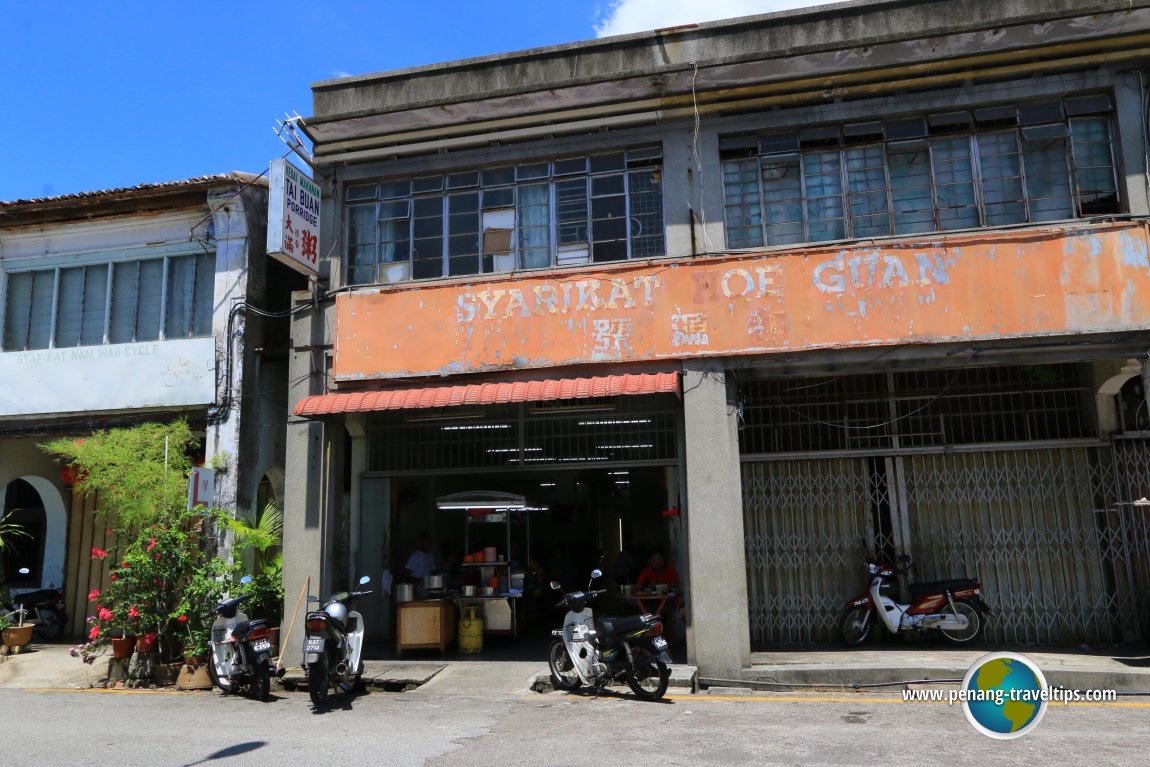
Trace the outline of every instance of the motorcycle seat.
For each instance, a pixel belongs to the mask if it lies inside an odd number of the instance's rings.
[[[233,635],[241,637],[245,636],[249,631],[262,625],[265,625],[269,622],[265,619],[257,619],[253,620],[243,621],[238,622],[232,630]]]
[[[604,634],[609,635],[625,634],[644,629],[649,623],[644,616],[634,615],[631,616],[604,617],[600,619],[600,627]]]
[[[916,583],[909,585],[909,590],[912,596],[918,596],[922,594],[933,593],[939,593],[945,591],[960,591],[978,587],[978,581],[970,578],[955,579],[943,580],[928,582]]]

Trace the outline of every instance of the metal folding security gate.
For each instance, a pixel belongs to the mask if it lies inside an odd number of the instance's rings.
[[[912,555],[912,581],[978,575],[995,614],[987,627],[987,641],[1010,643],[1104,643],[1140,640],[1150,634],[1150,505],[1136,502],[1150,495],[1150,440],[1118,438],[1113,444],[1089,443],[1085,434],[1060,434],[1065,439],[908,450],[877,450],[873,434],[867,451],[836,444],[835,454],[744,455],[742,477],[752,643],[756,644],[837,642],[837,618],[845,600],[864,589],[869,579],[861,563],[875,553],[891,558],[902,552]],[[862,392],[870,402],[882,402],[881,383]],[[778,395],[768,391],[763,399],[786,406]],[[774,417],[761,420],[778,427],[778,407]],[[847,400],[843,410],[860,406]]]

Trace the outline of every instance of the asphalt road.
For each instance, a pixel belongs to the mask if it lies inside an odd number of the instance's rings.
[[[0,726],[5,764],[67,764],[163,767],[185,765],[451,765],[486,766],[599,764],[716,765],[882,765],[892,767],[928,764],[1008,765],[1150,764],[1150,699],[1125,699],[1114,705],[1052,707],[1033,733],[1013,741],[997,741],[973,731],[957,706],[902,702],[899,694],[840,695],[689,696],[658,704],[638,702],[627,695],[502,694],[489,697],[451,694],[442,690],[362,695],[333,710],[316,712],[304,693],[281,694],[267,704],[210,693],[0,690]]]

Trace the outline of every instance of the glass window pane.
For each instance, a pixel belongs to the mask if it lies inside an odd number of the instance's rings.
[[[3,346],[4,351],[24,351],[28,330],[28,323],[31,305],[33,277],[32,272],[7,274],[5,305]]]
[[[55,285],[55,269],[33,272],[33,280],[30,319],[29,323],[27,349],[43,349],[48,348],[51,331],[52,311],[52,302]]]
[[[860,237],[889,235],[891,230],[886,189],[885,155],[881,144],[847,149],[845,154],[853,236]]]
[[[935,201],[938,212],[938,223],[941,230],[979,227],[979,218],[973,181],[973,174],[970,151],[970,137],[936,139],[931,142],[932,163],[935,185]]]
[[[135,341],[157,340],[160,336],[161,320],[161,306],[163,286],[163,259],[151,259],[140,262],[138,290],[138,306]]]
[[[657,169],[644,169],[628,173],[628,184],[630,219],[630,258],[647,258],[665,255],[662,199],[662,175]]]
[[[168,279],[164,333],[166,338],[171,339],[186,338],[190,336],[192,325],[191,320],[195,270],[194,257],[187,256],[168,258]]]
[[[550,222],[550,185],[544,183],[519,186],[517,215],[518,219],[518,236],[519,260],[521,268],[544,268],[551,264]]]
[[[197,337],[205,337],[211,335],[213,318],[214,304],[215,259],[215,253],[204,253],[196,256],[196,280],[195,284],[193,334]]]
[[[84,267],[78,267],[60,269],[57,293],[57,310],[55,347],[73,347],[79,345],[80,331],[83,312],[84,284]]]
[[[443,259],[443,216],[444,198],[436,196],[414,199],[413,206],[412,276],[415,279],[441,278],[444,272]]]
[[[135,327],[138,298],[138,280],[139,262],[120,262],[113,265],[113,280],[110,335],[110,343],[128,343],[135,339]]]
[[[755,158],[740,160],[729,160],[722,164],[725,205],[725,221],[727,245],[731,248],[744,248],[761,246],[763,242],[761,202],[758,177],[759,161]]]
[[[1023,140],[1023,158],[1026,175],[1026,188],[1030,211],[1030,220],[1034,222],[1066,219],[1074,217],[1072,191],[1067,153],[1067,140],[1063,137]]]
[[[802,201],[802,180],[798,155],[764,159],[761,167],[762,189],[766,219],[766,245],[794,244],[806,240]]]
[[[1026,222],[1026,208],[1023,191],[1021,163],[1016,130],[980,133],[977,138],[986,225],[1002,225]]]
[[[1081,215],[1091,215],[1121,212],[1115,178],[1115,170],[1108,121],[1103,118],[1084,118],[1071,121],[1074,160]]]
[[[805,206],[809,240],[816,241],[846,237],[842,191],[841,157],[838,151],[827,152],[811,152],[803,154],[803,174],[805,186]]]
[[[579,178],[555,183],[557,227],[559,245],[588,242],[588,209],[587,182],[585,178]]]
[[[105,264],[86,266],[85,283],[84,312],[81,329],[80,345],[98,345],[103,343],[107,304],[107,287],[109,266]]]
[[[921,142],[889,144],[887,152],[894,220],[894,230],[897,235],[933,231],[937,228],[936,224],[930,170],[930,156],[928,144]]]

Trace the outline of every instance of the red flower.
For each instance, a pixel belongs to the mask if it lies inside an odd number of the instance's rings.
[[[114,614],[110,609],[100,607],[98,614],[98,619],[106,621],[114,619]]]
[[[98,638],[100,630],[100,627],[92,627],[89,633],[89,638],[94,640]]]
[[[121,562],[121,567],[124,568],[130,568],[130,565],[128,561],[125,560]]]
[[[117,576],[116,574],[112,574],[111,576],[110,574],[110,579],[113,583],[114,582],[117,580]]]
[[[156,538],[149,538],[149,544],[147,547],[147,551],[151,551],[157,544]]]
[[[144,635],[144,639],[146,643],[152,643],[156,638],[156,632],[148,632]]]
[[[188,619],[186,615],[182,615],[177,618],[177,622],[183,623],[187,622]]]
[[[88,601],[95,601],[99,596],[101,592],[97,589],[93,589],[88,595]]]
[[[104,558],[108,556],[108,552],[98,548],[92,548],[91,553],[91,557],[96,559],[100,559]]]
[[[129,610],[128,615],[129,618],[136,618],[140,616],[140,613],[135,606],[131,606]]]

